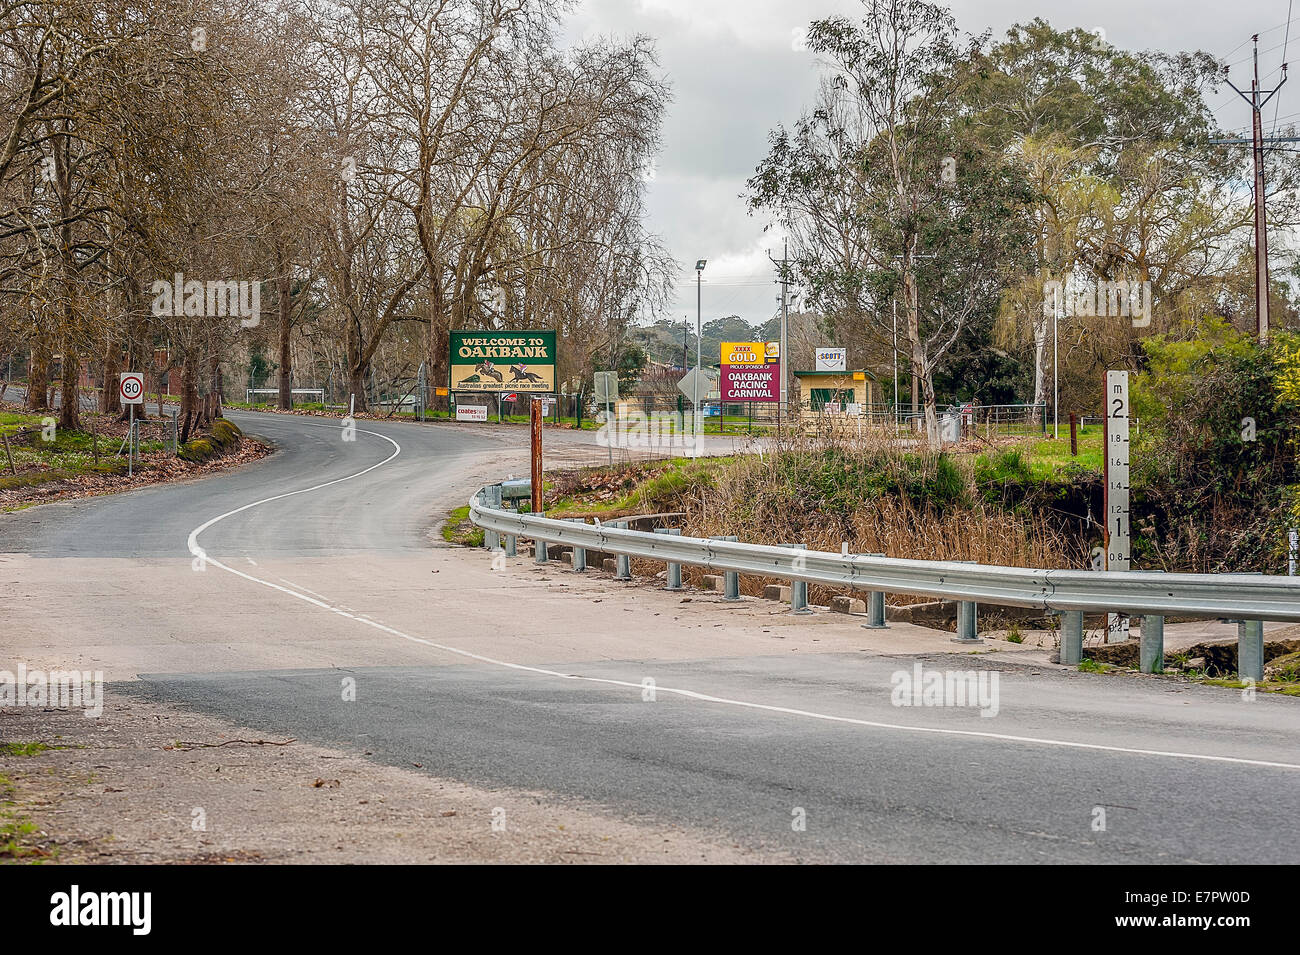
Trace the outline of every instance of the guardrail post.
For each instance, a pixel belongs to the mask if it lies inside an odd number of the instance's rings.
[[[685,589],[682,584],[681,567],[680,563],[668,562],[665,589],[669,591],[679,591]],[[680,528],[656,528],[653,533],[676,536],[680,536],[682,532]]]
[[[1082,660],[1083,626],[1083,611],[1068,610],[1061,613],[1062,624],[1061,629],[1059,662],[1063,665],[1076,666],[1080,664]]]
[[[536,564],[543,564],[547,563],[549,559],[548,548],[548,542],[534,536],[534,560]]]
[[[791,578],[790,613],[798,615],[808,615],[813,613],[808,604],[807,582]],[[801,550],[806,550],[806,544],[782,544],[778,546]]]
[[[885,600],[885,592],[872,590],[867,592],[867,603],[868,621],[861,626],[867,629],[882,629],[887,628]],[[884,557],[884,553],[870,553],[862,556],[875,557]]]
[[[517,556],[517,539],[515,534],[506,534],[504,537],[504,544],[505,554],[508,558]]]
[[[975,644],[983,644],[978,634],[976,605],[974,601],[959,601],[958,607],[957,630],[957,635],[952,642]]]
[[[1141,623],[1140,638],[1140,671],[1146,673],[1162,673],[1164,669],[1164,616],[1156,615],[1143,615]]]
[[[957,635],[952,642],[971,644],[983,644],[978,634],[977,605],[974,601],[963,600],[958,602]],[[972,561],[960,561],[960,563],[976,563]]]
[[[502,489],[500,484],[486,486],[484,490],[484,503],[486,507],[500,510],[502,505]],[[500,535],[495,531],[485,529],[484,536],[484,547],[488,550],[497,550],[500,546]]]
[[[1238,675],[1240,680],[1251,680],[1260,683],[1263,679],[1264,656],[1263,649],[1263,623],[1259,620],[1243,620],[1238,623]]]
[[[584,572],[586,569],[586,548],[575,545],[572,548],[572,569],[576,572]],[[572,523],[585,524],[585,520],[580,518],[572,518],[567,520]]]
[[[630,557],[625,554],[616,554],[616,571],[614,579],[622,581],[629,581],[633,579],[630,569]],[[621,529],[628,529],[628,522],[621,522],[613,526]]]
[[[740,601],[739,586],[739,573],[735,571],[724,571],[724,600],[731,601]],[[727,536],[714,536],[709,539],[725,541],[738,542],[738,537],[733,535]]]

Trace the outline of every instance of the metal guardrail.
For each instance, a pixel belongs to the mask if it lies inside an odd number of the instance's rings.
[[[1083,614],[1119,613],[1142,617],[1140,670],[1155,673],[1164,671],[1163,618],[1173,615],[1238,621],[1238,677],[1259,683],[1264,675],[1263,620],[1300,622],[1300,578],[1256,574],[1203,574],[1087,571],[1009,567],[964,562],[899,559],[876,554],[840,554],[727,540],[629,530],[616,524],[586,523],[583,519],[561,520],[501,509],[502,485],[489,485],[470,498],[470,519],[485,530],[485,546],[496,549],[504,540],[505,554],[514,555],[518,537],[569,545],[574,549],[574,570],[584,569],[586,550],[617,554],[621,578],[627,579],[627,557],[641,557],[665,562],[669,569],[669,589],[680,589],[680,564],[726,572],[728,597],[735,600],[737,573],[792,580],[791,612],[805,612],[793,595],[809,583],[869,592],[869,629],[885,626],[884,592],[935,597],[959,602],[957,643],[979,643],[976,614],[979,602],[1061,614],[1060,663],[1077,666],[1083,658]],[[537,555],[538,562],[546,560],[545,546]]]
[[[775,577],[856,590],[889,592],[1035,609],[1050,612],[1125,613],[1129,614],[1300,622],[1300,578],[1245,574],[1196,574],[1131,571],[1119,572],[1021,568],[948,561],[930,561],[844,554],[626,530],[606,524],[577,523],[488,507],[482,490],[470,500],[470,519],[485,530],[587,549],[753,575]]]

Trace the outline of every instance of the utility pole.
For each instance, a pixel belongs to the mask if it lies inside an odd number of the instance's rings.
[[[788,253],[788,240],[783,240],[783,248],[781,292],[782,316],[780,328],[780,359],[781,376],[778,407],[788,404],[787,386],[788,378],[787,370],[789,361],[787,349],[788,329],[788,286],[787,275]]]
[[[1268,341],[1269,323],[1267,240],[1267,228],[1265,202],[1264,150],[1266,142],[1295,141],[1295,138],[1265,138],[1263,134],[1262,108],[1286,82],[1287,63],[1282,64],[1282,80],[1271,90],[1265,91],[1260,88],[1258,69],[1258,33],[1251,38],[1254,44],[1253,65],[1253,76],[1249,95],[1227,79],[1227,67],[1224,68],[1225,81],[1250,105],[1252,112],[1252,139],[1210,140],[1214,144],[1244,144],[1248,142],[1252,145],[1254,165],[1254,198],[1257,332],[1260,342]]]

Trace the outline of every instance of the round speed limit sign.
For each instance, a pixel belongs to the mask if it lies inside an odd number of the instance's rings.
[[[144,382],[142,373],[126,372],[120,375],[120,396],[123,403],[130,404],[143,404]]]

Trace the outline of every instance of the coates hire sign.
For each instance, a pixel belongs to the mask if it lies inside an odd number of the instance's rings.
[[[461,331],[450,331],[450,388],[452,392],[529,393],[555,393],[556,334],[554,330],[532,331]]]
[[[837,348],[817,348],[815,354],[815,370],[821,372],[846,372],[846,349],[842,347]]]
[[[780,350],[778,342],[722,342],[721,347],[721,369],[720,396],[722,402],[779,402],[780,378]]]

